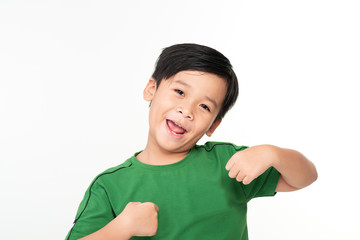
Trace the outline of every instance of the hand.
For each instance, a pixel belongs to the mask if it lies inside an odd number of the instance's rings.
[[[121,213],[114,219],[104,227],[93,233],[80,239],[82,240],[98,240],[106,239],[127,240],[134,236],[153,236],[156,234],[158,227],[158,213],[159,208],[153,203],[149,202],[144,203],[136,202],[129,202]]]
[[[272,149],[270,145],[261,145],[257,146],[251,147],[236,153],[231,157],[227,163],[225,168],[229,171],[229,178],[236,178],[237,182],[242,182],[246,185],[250,183],[268,169],[272,165],[273,161],[273,153]]]
[[[131,236],[153,236],[156,234],[158,227],[158,212],[159,208],[156,204],[149,202],[142,203],[138,202],[129,202],[124,209],[121,214],[117,217],[119,221],[125,225],[127,230],[130,232]]]

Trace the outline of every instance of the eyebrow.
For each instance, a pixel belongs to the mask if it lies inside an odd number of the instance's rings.
[[[192,88],[192,86],[191,86],[185,82],[181,80],[176,80],[175,82],[180,84],[186,87]],[[217,105],[216,101],[208,96],[205,96],[206,99],[212,103],[215,107],[216,109],[218,105]]]
[[[192,88],[190,85],[185,82],[181,80],[175,80],[175,82],[190,88]]]

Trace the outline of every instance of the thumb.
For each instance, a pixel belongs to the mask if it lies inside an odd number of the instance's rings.
[[[153,204],[156,211],[158,212],[159,210],[159,208],[155,203]]]
[[[158,212],[159,211],[159,207],[154,203],[152,202],[146,202],[143,204],[147,204],[153,207],[154,207],[154,209]]]

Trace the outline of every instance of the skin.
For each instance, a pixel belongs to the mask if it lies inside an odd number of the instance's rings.
[[[156,234],[158,226],[158,212],[159,208],[153,203],[148,202],[144,203],[136,202],[129,202],[121,213],[114,219],[104,227],[97,231],[85,237],[81,238],[81,240],[125,240],[129,239],[133,236],[153,236]]]
[[[204,134],[211,136],[222,121],[215,121],[216,117],[220,110],[226,93],[226,82],[217,75],[198,71],[182,71],[170,78],[162,81],[160,86],[156,86],[156,80],[150,79],[144,90],[144,99],[151,102],[149,114],[149,129],[147,145],[141,153],[137,155],[138,160],[146,164],[157,165],[171,164],[180,161],[187,155],[189,151]],[[225,167],[229,172],[229,177],[247,185],[271,166],[277,169],[281,175],[276,188],[277,192],[293,191],[306,187],[317,179],[317,172],[313,163],[300,153],[294,150],[282,148],[271,145],[258,145],[236,153],[231,157]],[[116,218],[103,228],[92,234],[81,239],[128,239],[133,236],[155,236],[158,226],[157,213],[159,209],[154,203],[136,203],[130,202]],[[170,130],[168,119],[187,130],[184,134],[177,134]]]
[[[221,108],[226,92],[226,81],[214,74],[195,71],[182,71],[170,78],[161,82],[157,88],[155,79],[150,79],[144,91],[144,99],[151,102],[149,117],[149,128],[148,141],[145,149],[136,157],[141,161],[148,164],[157,165],[170,164],[179,161],[185,157],[189,151],[204,134],[211,135],[219,125],[221,121],[214,122]],[[186,129],[186,133],[182,135],[176,135],[172,134],[167,125],[167,120],[172,120]]]
[[[237,153],[232,156],[226,165],[226,168],[229,172],[229,177],[234,178],[239,182],[243,182],[244,185],[248,184],[260,175],[270,167],[273,167],[281,173],[275,192],[286,192],[298,190],[309,185],[317,179],[317,172],[314,164],[303,155],[301,153],[291,149],[286,149],[271,145],[258,145]]]

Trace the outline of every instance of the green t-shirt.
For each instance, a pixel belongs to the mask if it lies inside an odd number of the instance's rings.
[[[263,196],[273,196],[280,174],[276,169],[270,168],[260,176],[248,185],[244,185],[229,177],[225,165],[233,154],[247,148],[243,146],[236,146],[229,143],[209,142],[204,145],[195,145],[184,159],[174,164],[157,166],[144,164],[136,159],[136,154],[118,166],[107,170],[96,177],[89,187],[79,207],[73,227],[68,234],[66,239],[76,239],[90,234],[100,229],[122,212],[128,202],[153,202],[159,207],[158,218],[158,230],[156,235],[152,237],[134,237],[130,239],[183,239],[190,240],[195,239],[248,240],[246,215],[247,211],[247,202],[253,198]]]

